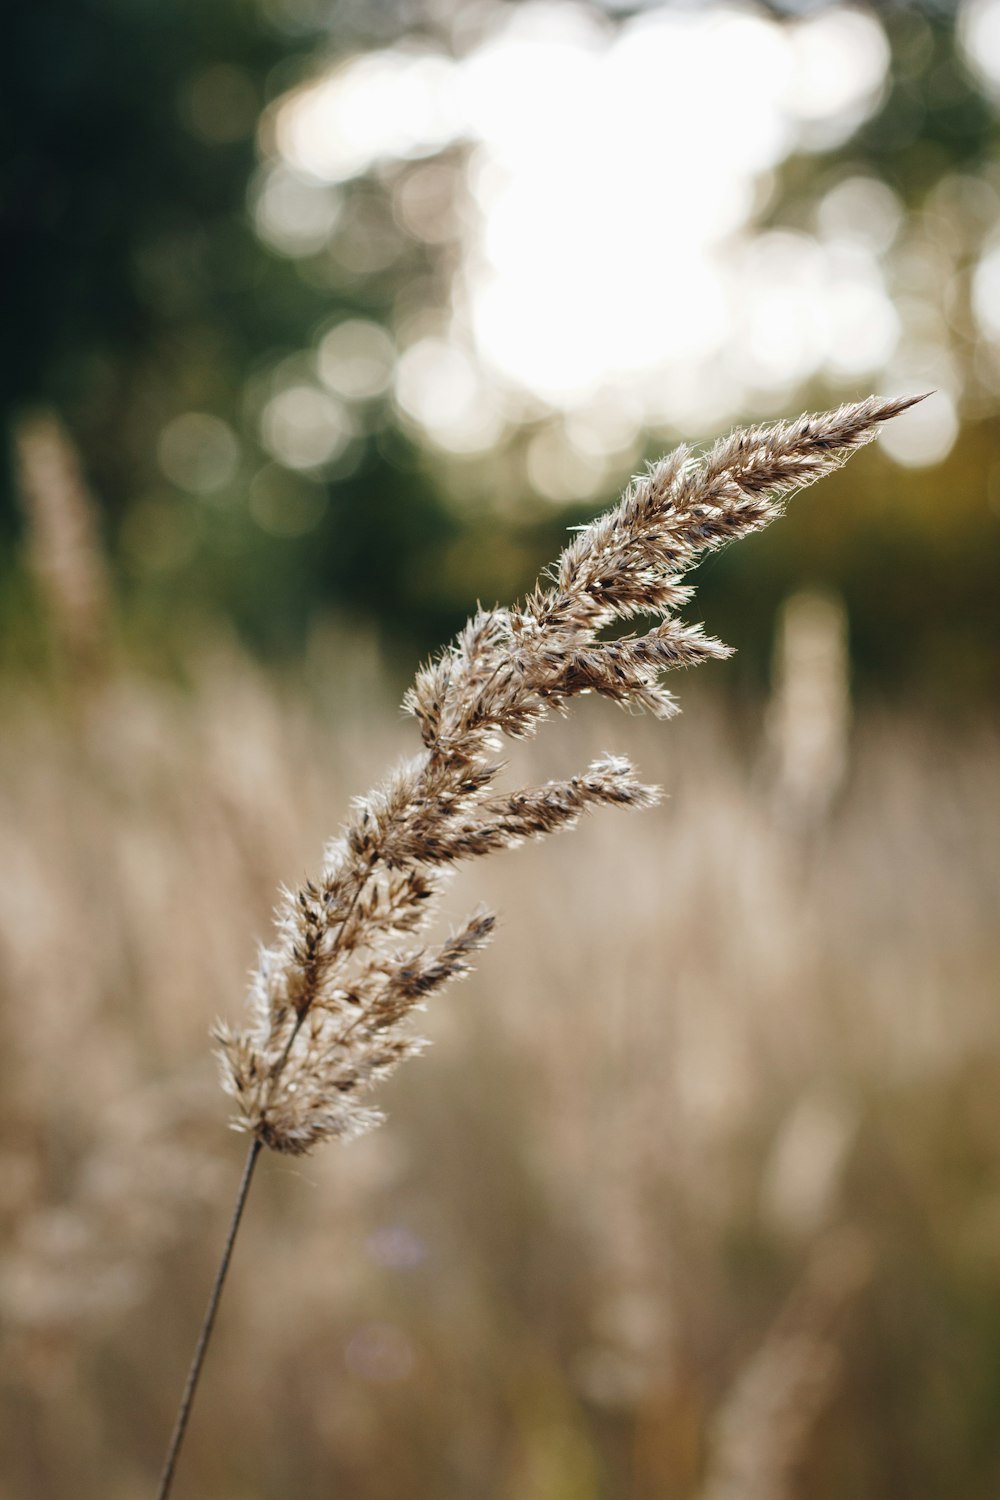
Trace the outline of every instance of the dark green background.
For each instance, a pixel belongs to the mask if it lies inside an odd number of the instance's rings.
[[[329,482],[329,506],[318,530],[295,541],[264,535],[239,502],[213,509],[172,488],[156,468],[156,437],[171,417],[191,408],[218,414],[240,432],[244,455],[237,488],[265,461],[242,409],[245,383],[261,365],[307,344],[317,326],[353,314],[385,319],[401,279],[446,273],[425,245],[405,244],[391,269],[335,293],[256,240],[247,209],[248,184],[255,169],[254,112],[336,54],[435,27],[418,5],[323,5],[268,11],[253,0],[48,0],[16,7],[8,19],[0,231],[5,341],[0,390],[7,445],[2,478],[3,616],[20,649],[32,632],[28,587],[20,576],[19,519],[8,437],[20,414],[42,405],[56,409],[72,436],[100,510],[116,575],[122,629],[166,644],[191,613],[226,616],[250,644],[270,654],[297,653],[311,622],[328,609],[365,616],[406,662],[447,635],[474,601],[522,590],[561,544],[565,526],[598,508],[532,507],[528,483],[516,523],[484,508],[459,513],[445,502],[437,463],[400,430],[387,404],[351,476]],[[709,563],[703,573],[698,612],[743,649],[730,681],[756,682],[766,670],[775,607],[785,593],[807,582],[838,587],[848,603],[856,681],[864,689],[977,708],[991,701],[1000,682],[1000,518],[987,499],[997,455],[997,420],[980,402],[945,465],[907,472],[874,453],[795,507],[794,516],[771,534]],[[997,114],[956,56],[954,7],[926,3],[877,7],[894,49],[891,81],[877,114],[838,152],[790,159],[766,222],[797,225],[838,172],[865,170],[890,182],[914,213],[944,176],[987,171],[997,146]],[[174,569],[146,572],[120,546],[129,510],[151,494],[189,514],[196,542]],[[190,128],[185,102],[198,75],[220,62],[237,66],[249,81],[248,130],[227,142],[208,142]],[[827,404],[861,391],[816,387],[798,392],[796,407]],[[954,353],[972,367],[976,340],[958,331]],[[385,176],[353,190],[385,193]]]

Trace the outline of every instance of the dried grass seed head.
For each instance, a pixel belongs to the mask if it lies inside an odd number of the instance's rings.
[[[677,708],[660,680],[663,672],[728,655],[730,649],[674,615],[692,594],[682,577],[701,556],[770,523],[791,493],[839,467],[888,420],[922,398],[870,399],[826,413],[737,431],[697,457],[683,446],[631,482],[617,506],[577,533],[552,570],[551,578],[518,606],[477,611],[451,646],[419,672],[403,703],[419,724],[424,750],[357,803],[342,835],[329,846],[321,878],[283,896],[274,945],[263,951],[250,990],[251,1018],[243,1029],[218,1028],[223,1084],[237,1103],[237,1124],[277,1151],[301,1155],[325,1139],[358,1134],[380,1118],[362,1102],[374,1084],[424,1045],[410,1030],[411,1017],[435,991],[470,972],[473,957],[493,935],[493,917],[478,911],[445,940],[414,948],[403,941],[427,931],[447,874],[460,860],[475,858],[572,826],[587,809],[603,805],[647,807],[658,797],[622,758],[597,761],[581,775],[504,795],[495,790],[498,739],[534,735],[551,710],[588,691],[666,717]],[[600,632],[641,615],[656,618],[649,630],[608,640]]]

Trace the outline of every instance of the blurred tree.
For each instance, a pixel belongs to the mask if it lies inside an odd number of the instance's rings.
[[[15,149],[7,157],[2,215],[8,326],[18,358],[5,363],[0,386],[5,409],[28,402],[53,402],[69,419],[110,503],[120,509],[132,488],[150,406],[170,407],[172,381],[195,365],[204,396],[227,393],[232,371],[275,326],[271,299],[254,295],[269,269],[243,212],[247,180],[254,164],[253,134],[269,71],[284,57],[285,45],[247,0],[218,0],[207,6],[184,0],[168,7],[103,0],[49,0],[17,11],[5,110]]]
[[[256,410],[247,402],[246,380],[310,343],[318,323],[383,312],[386,293],[377,276],[334,287],[261,242],[247,208],[257,171],[256,132],[261,109],[306,71],[317,47],[327,62],[339,46],[359,45],[362,30],[399,26],[391,5],[364,19],[349,7],[271,7],[254,0],[180,0],[162,7],[143,0],[48,0],[17,9],[10,22],[5,110],[8,143],[0,192],[0,223],[8,355],[0,372],[0,412],[7,439],[20,415],[37,406],[55,407],[69,429],[106,516],[108,538],[145,613],[183,612],[184,594],[224,608],[259,641],[294,637],[318,596],[412,618],[406,549],[416,530],[425,548],[454,529],[406,440],[381,445],[376,431],[354,446],[349,485],[288,474],[290,501],[268,531],[247,518],[246,496],[271,459],[260,449]],[[12,465],[5,464],[0,521],[9,537],[16,524]],[[334,496],[318,538],[305,535],[302,506],[326,504]]]
[[[749,604],[750,566],[772,570],[773,588],[789,589],[804,576],[837,586],[848,601],[854,657],[862,683],[926,691],[942,704],[995,702],[1000,689],[1000,484],[1000,349],[976,316],[974,285],[981,258],[995,237],[1000,206],[1000,125],[996,105],[961,53],[962,16],[973,8],[932,0],[872,7],[886,34],[892,54],[882,99],[871,117],[835,150],[799,151],[784,162],[761,224],[814,231],[828,196],[848,179],[886,184],[905,211],[881,257],[886,283],[900,318],[900,339],[888,378],[893,388],[943,385],[959,406],[962,431],[944,461],[910,470],[869,462],[869,484],[845,483],[831,513],[806,509],[779,535],[762,538],[759,559],[724,559],[722,611]],[[821,402],[838,392],[829,389],[811,393]],[[758,642],[756,671],[766,659]]]
[[[457,16],[427,0],[174,0],[45,0],[12,16],[0,220],[9,356],[0,372],[0,409],[5,433],[32,406],[54,406],[66,423],[103,510],[130,617],[161,629],[193,609],[223,611],[258,645],[293,645],[318,607],[359,610],[404,633],[409,657],[447,634],[475,597],[503,597],[525,585],[557,548],[564,525],[594,511],[614,490],[573,509],[535,502],[523,454],[545,411],[511,424],[491,453],[471,460],[422,446],[388,398],[389,378],[361,400],[344,400],[322,373],[323,335],[342,323],[391,332],[428,308],[446,316],[462,234],[446,200],[434,212],[433,233],[415,230],[400,206],[427,159],[386,161],[346,184],[305,183],[268,152],[276,99],[344,54],[420,36],[447,53]],[[892,49],[886,89],[876,110],[852,137],[831,150],[800,150],[783,165],[755,227],[791,226],[812,234],[828,193],[847,178],[873,179],[895,193],[908,212],[883,261],[904,332],[890,380],[912,382],[907,350],[926,351],[931,315],[937,352],[947,359],[969,428],[946,462],[916,474],[874,461],[852,476],[840,507],[808,508],[744,553],[711,563],[701,592],[707,615],[749,645],[736,670],[757,681],[766,670],[772,621],[780,596],[811,580],[846,592],[860,673],[884,684],[921,681],[933,660],[938,687],[975,695],[1000,685],[995,571],[1000,555],[1000,468],[994,460],[1000,355],[975,322],[974,276],[996,221],[997,112],[960,56],[957,7],[920,0],[911,5],[873,6]],[[457,201],[467,188],[463,147],[454,143],[440,156],[436,190]],[[780,403],[824,405],[858,389],[816,383]],[[930,566],[939,592],[958,607],[947,631],[925,600]],[[16,524],[9,463],[0,484],[0,526],[10,535]],[[788,20],[817,6],[775,2],[769,12]]]

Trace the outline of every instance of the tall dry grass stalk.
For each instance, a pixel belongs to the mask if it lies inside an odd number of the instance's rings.
[[[474,955],[491,939],[495,918],[477,910],[451,935],[434,943],[417,943],[437,912],[447,876],[461,862],[572,826],[583,812],[602,805],[649,807],[659,796],[621,757],[599,759],[577,776],[511,792],[498,790],[500,738],[526,739],[575,696],[592,693],[669,718],[677,705],[659,679],[668,670],[726,656],[730,649],[675,616],[693,592],[682,578],[702,555],[769,524],[790,494],[841,466],[885,422],[922,398],[870,399],[819,415],[738,431],[698,457],[682,446],[631,484],[617,506],[579,533],[542,584],[519,606],[478,611],[450,649],[420,672],[404,703],[419,724],[424,750],[356,804],[351,819],[329,847],[320,877],[283,896],[275,944],[262,952],[251,990],[251,1019],[242,1030],[218,1027],[223,1085],[236,1101],[236,1124],[252,1136],[236,1207],[161,1478],[160,1500],[168,1494],[254,1167],[262,1147],[299,1156],[327,1139],[357,1135],[380,1119],[366,1101],[371,1086],[422,1047],[409,1022],[432,993],[469,972]],[[642,616],[657,620],[649,629],[609,638],[602,632]]]
[[[764,1338],[744,1365],[716,1416],[709,1470],[697,1500],[791,1500],[798,1491],[796,1482],[811,1431],[834,1396],[842,1368],[840,1333],[872,1279],[874,1270],[872,1250],[860,1232],[842,1228],[819,1240],[802,1276]]]
[[[787,600],[781,613],[775,658],[774,689],[767,722],[771,766],[772,798],[776,816],[788,827],[804,831],[818,827],[827,816],[846,775],[848,757],[850,702],[846,615],[843,604],[835,595],[803,590]]]
[[[99,536],[97,508],[83,476],[78,455],[67,430],[55,412],[43,409],[21,418],[14,431],[19,487],[27,523],[29,564],[44,599],[57,643],[72,667],[89,671],[98,669],[108,642],[111,594],[106,562]]]

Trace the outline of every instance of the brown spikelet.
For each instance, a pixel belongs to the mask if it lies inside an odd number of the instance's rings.
[[[469,972],[472,957],[492,936],[493,917],[478,912],[442,944],[410,949],[402,940],[427,930],[451,866],[571,826],[584,810],[601,805],[648,807],[658,792],[639,783],[627,760],[600,760],[579,776],[503,795],[496,792],[498,739],[533,735],[551,710],[588,691],[665,717],[676,709],[660,680],[664,671],[727,655],[728,649],[672,613],[691,596],[683,576],[702,555],[769,523],[791,493],[838,467],[887,420],[922,398],[870,399],[828,413],[737,431],[698,458],[682,447],[633,481],[616,507],[579,532],[541,585],[519,607],[480,610],[441,656],[420,670],[404,704],[417,720],[425,750],[357,803],[340,837],[329,846],[320,878],[283,897],[275,943],[262,952],[250,993],[251,1019],[242,1031],[219,1027],[223,1083],[237,1103],[237,1124],[277,1151],[299,1154],[328,1138],[356,1134],[379,1119],[362,1101],[372,1085],[422,1045],[407,1029],[411,1016],[433,992]],[[640,616],[658,617],[646,632],[604,640],[604,628]]]

